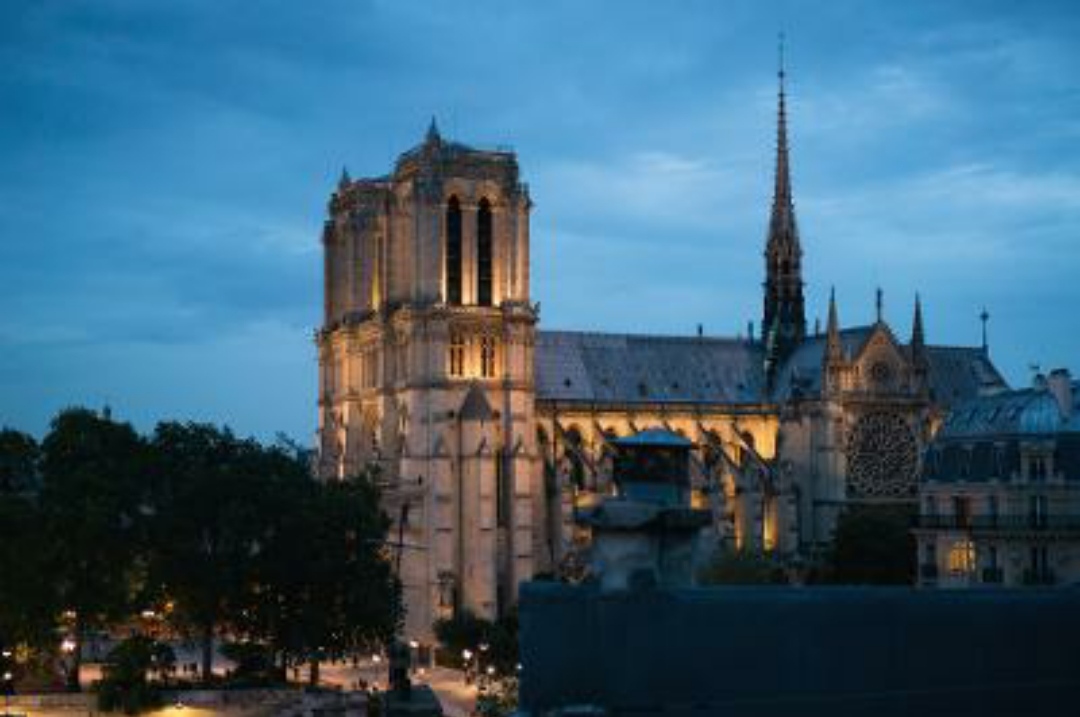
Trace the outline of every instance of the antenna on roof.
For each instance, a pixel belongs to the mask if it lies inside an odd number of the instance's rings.
[[[979,316],[981,322],[982,344],[982,348],[983,352],[988,354],[989,351],[987,326],[990,316],[989,312],[984,305]]]

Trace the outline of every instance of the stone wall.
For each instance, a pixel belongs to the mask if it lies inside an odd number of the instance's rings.
[[[1074,714],[1080,707],[1080,590],[933,592],[899,588],[723,588],[602,594],[590,588],[530,582],[521,592],[522,707],[531,714],[573,705],[596,704],[611,714],[721,714],[727,717],[786,715],[1005,715]]]

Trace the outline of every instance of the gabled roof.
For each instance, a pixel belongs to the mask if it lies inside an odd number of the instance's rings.
[[[590,333],[559,331],[540,331],[537,335],[535,369],[537,396],[540,401],[583,401],[605,403],[755,403],[761,400],[763,389],[762,349],[760,345],[739,339]]]
[[[1007,384],[986,353],[980,347],[928,346],[926,352],[931,399],[940,405],[947,406],[959,401],[972,399],[984,393],[1008,389]],[[776,401],[783,401],[798,396],[819,396],[821,389],[821,370],[826,344],[826,335],[808,337],[796,350],[778,373],[772,398]],[[874,333],[875,325],[848,328],[839,331],[844,359],[857,358]],[[909,355],[909,347],[899,343],[890,331],[889,335],[903,355]]]
[[[460,416],[463,421],[477,420],[482,421],[490,421],[495,414],[486,398],[483,390],[475,383],[470,386],[460,409]]]
[[[772,398],[777,401],[785,401],[798,395],[811,396],[820,395],[823,357],[826,349],[827,336],[823,334],[806,338],[778,371]],[[857,355],[873,333],[873,325],[853,327],[840,330],[841,351],[845,359]]]

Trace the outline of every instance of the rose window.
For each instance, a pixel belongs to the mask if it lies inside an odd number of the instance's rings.
[[[847,490],[850,497],[906,498],[915,495],[918,461],[918,445],[912,430],[900,414],[886,412],[875,412],[861,416],[850,431],[847,444],[848,475],[847,480]]]

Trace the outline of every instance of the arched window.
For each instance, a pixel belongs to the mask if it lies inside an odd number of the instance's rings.
[[[455,195],[449,199],[446,216],[446,301],[450,304],[460,304],[462,300],[462,225],[460,204]]]
[[[486,199],[482,199],[479,205],[477,221],[477,303],[482,306],[490,306],[492,302],[492,214],[490,202]]]

